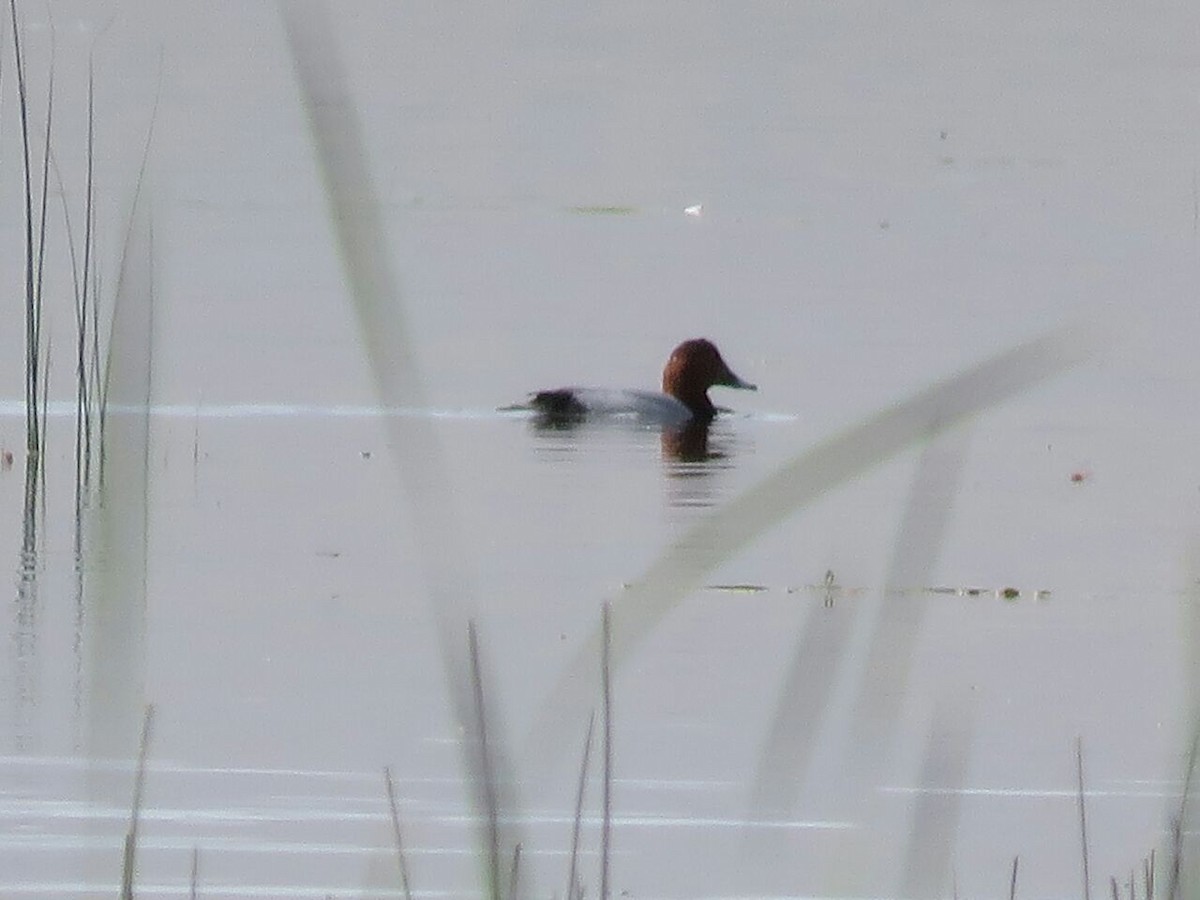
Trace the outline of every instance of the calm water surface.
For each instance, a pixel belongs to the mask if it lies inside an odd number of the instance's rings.
[[[512,780],[505,821],[522,842],[522,882],[532,896],[563,895],[587,705],[547,706],[597,631],[604,600],[623,617],[644,573],[694,531],[800,455],[978,361],[1054,328],[1106,320],[1116,334],[1085,362],[932,440],[913,440],[726,556],[720,541],[691,547],[703,572],[614,672],[613,888],[634,897],[1005,895],[1017,854],[1022,896],[1080,894],[1076,738],[1083,741],[1093,888],[1164,846],[1187,748],[1197,536],[1196,187],[1195,8],[1179,3],[1150,22],[1116,10],[1082,17],[1039,7],[1007,20],[983,4],[917,12],[885,5],[615,5],[575,12],[533,2],[493,11],[366,3],[336,18],[421,380],[416,405],[377,395],[338,257],[282,28],[274,4],[55,6],[58,142],[79,147],[86,50],[114,11],[119,15],[97,52],[102,291],[115,282],[123,224],[163,57],[148,196],[154,214],[153,340],[119,344],[124,360],[152,360],[150,415],[113,412],[113,479],[85,516],[81,556],[73,542],[69,267],[51,263],[47,283],[54,346],[45,501],[35,566],[22,562],[22,328],[0,328],[0,446],[17,457],[0,475],[0,552],[12,571],[0,682],[0,897],[115,895],[144,704],[156,708],[138,842],[138,896],[187,896],[195,850],[201,896],[384,896],[398,887],[382,767],[394,772],[414,888],[422,896],[479,895],[480,854],[441,641],[450,622],[459,655],[473,618],[485,660],[487,701]],[[503,407],[560,383],[653,387],[673,345],[705,334],[759,393],[713,392],[732,412],[713,423],[704,453],[681,454],[659,430],[623,425],[551,430]],[[582,879],[597,892],[601,789],[595,752],[584,812]],[[21,209],[11,102],[0,105],[0,202]],[[20,285],[20,219],[0,219],[0,273]],[[35,84],[49,55],[45,11],[25,8]],[[78,203],[82,174],[64,161],[67,196]]]

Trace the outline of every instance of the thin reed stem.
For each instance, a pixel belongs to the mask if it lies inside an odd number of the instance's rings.
[[[400,821],[392,776],[389,767],[384,767],[384,774],[385,784],[392,825],[402,891],[406,900],[412,900],[407,862],[403,841]]]
[[[610,893],[611,808],[612,780],[612,721],[610,656],[611,652],[611,605],[605,602],[602,613],[602,641],[601,674],[603,719],[602,724],[602,751],[603,755],[601,857],[600,892],[601,900],[608,900]]]
[[[154,706],[150,704],[145,707],[135,779],[129,828],[125,837],[121,895],[122,900],[132,900],[137,840],[144,787],[146,761],[148,753],[154,715]]]
[[[82,264],[76,241],[76,230],[72,222],[66,189],[55,155],[50,154],[60,197],[71,269],[75,308],[76,341],[75,346],[76,388],[75,433],[75,504],[77,532],[86,489],[90,482],[90,467],[92,459],[92,382],[88,358],[90,332],[94,321],[89,309],[91,278],[93,206],[94,194],[93,176],[94,166],[94,79],[93,62],[89,56],[87,138],[85,148],[86,175]]]
[[[1078,783],[1078,804],[1080,828],[1082,861],[1083,893],[1084,900],[1090,900],[1090,871],[1089,848],[1087,830],[1082,743],[1082,738],[1077,736],[1076,747],[1077,777]]]
[[[46,252],[48,195],[51,138],[54,102],[54,52],[53,29],[51,29],[51,57],[48,78],[46,116],[42,161],[40,204],[38,226],[37,270],[35,280],[35,289],[37,313],[36,318],[36,337],[40,347],[41,335],[43,300],[44,270]],[[42,357],[42,362],[46,361],[47,357]]]
[[[577,789],[571,843],[566,900],[575,900],[583,894],[578,881],[578,859],[583,807],[595,719],[594,709],[589,717],[587,731],[584,744]]]
[[[1167,900],[1178,900],[1181,888],[1181,876],[1183,849],[1183,839],[1188,803],[1200,745],[1200,726],[1193,732],[1193,739],[1188,758],[1178,811],[1172,822],[1171,857],[1169,867],[1170,878],[1168,883]]]
[[[89,301],[92,308],[92,363],[98,373],[99,358],[98,337],[97,296],[89,295],[91,268],[93,263],[95,210],[94,205],[94,121],[95,101],[94,56],[89,52],[86,160],[84,237],[80,311],[81,327],[79,351],[80,378],[84,402],[85,427],[84,478],[85,485],[89,480],[92,458],[91,445],[92,429],[90,404],[85,401],[94,395],[94,391],[87,390],[85,350]]]
[[[486,821],[488,895],[494,900],[500,900],[500,866],[497,792],[489,748],[481,670],[479,659],[477,632],[474,620],[469,620],[468,627],[470,665],[478,738],[478,772],[483,781]]]
[[[513,856],[510,870],[509,887],[507,896],[509,900],[516,900],[519,883],[520,862],[522,849],[522,845],[518,842],[514,846]]]
[[[23,161],[25,220],[25,311],[26,360],[25,383],[26,418],[26,452],[29,459],[36,459],[40,454],[40,436],[37,406],[39,377],[39,324],[37,320],[38,307],[35,291],[34,219],[33,206],[32,156],[30,142],[29,106],[20,28],[15,0],[10,0],[10,14],[13,31],[14,65],[17,80],[18,108]]]
[[[45,504],[45,487],[46,467],[44,463],[46,448],[46,429],[49,383],[50,335],[42,340],[44,267],[46,255],[46,247],[49,171],[54,99],[54,31],[51,27],[51,56],[48,77],[46,119],[42,157],[41,188],[38,228],[37,272],[35,280],[35,300],[34,331],[39,378],[41,382],[41,405],[35,414],[37,418],[38,447],[41,500]]]
[[[74,457],[75,467],[75,508],[77,521],[82,505],[81,488],[85,445],[84,432],[87,413],[86,345],[87,325],[86,313],[83,306],[83,296],[78,255],[65,184],[55,155],[51,154],[52,166],[60,199],[72,279],[74,299],[76,334],[76,393]]]

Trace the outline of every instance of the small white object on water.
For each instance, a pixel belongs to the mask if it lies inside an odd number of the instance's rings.
[[[695,204],[684,209],[685,214],[690,216],[699,217],[703,214],[703,204]]]

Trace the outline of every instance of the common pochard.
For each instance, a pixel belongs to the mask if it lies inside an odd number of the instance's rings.
[[[670,425],[692,421],[709,422],[718,411],[706,393],[714,385],[746,390],[757,390],[756,385],[743,381],[729,367],[714,344],[706,339],[692,339],[682,343],[674,349],[663,370],[661,392],[627,389],[569,387],[540,391],[531,396],[530,406],[545,417],[564,420],[607,415],[633,415],[641,420]]]

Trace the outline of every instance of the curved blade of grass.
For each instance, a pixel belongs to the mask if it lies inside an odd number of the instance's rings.
[[[789,665],[778,693],[779,699],[761,751],[750,797],[751,820],[756,816],[783,819],[796,804],[801,784],[800,775],[807,770],[817,744],[830,697],[834,692],[849,634],[862,609],[857,605],[821,611],[825,615],[820,627],[808,627],[814,611],[812,604],[806,608]],[[781,833],[780,841],[788,837]],[[784,852],[782,846],[774,849]]]
[[[113,303],[105,390],[119,410],[105,428],[98,504],[91,508],[99,539],[86,568],[95,572],[95,582],[85,598],[86,643],[88,660],[90,753],[96,759],[129,757],[136,728],[136,718],[143,704],[148,565],[149,556],[151,407],[154,376],[154,335],[153,230],[147,203],[135,203],[123,253],[117,291]]]
[[[933,714],[918,782],[920,789],[909,827],[904,831],[906,845],[903,883],[897,897],[945,897],[947,886],[952,883],[955,841],[961,810],[961,792],[966,780],[974,722],[974,704],[970,694],[959,692],[939,701]],[[1015,890],[1015,863],[1013,882]]]
[[[928,445],[920,457],[894,545],[882,602],[877,604],[872,629],[860,647],[851,648],[849,671],[859,678],[847,749],[874,753],[891,746],[902,707],[895,699],[904,693],[914,652],[929,602],[929,594],[919,589],[929,583],[949,528],[952,509],[967,456],[969,433],[962,431],[942,436]]]
[[[683,533],[638,580],[612,602],[612,662],[618,668],[663,618],[687,594],[702,584],[707,574],[822,495],[906,449],[1068,369],[1089,357],[1101,337],[1094,327],[1055,331],[1002,353],[930,387],[805,452]],[[596,629],[556,681],[525,743],[526,756],[535,766],[549,764],[548,754],[557,759],[565,747],[563,730],[574,731],[599,690],[592,664],[600,650],[601,636]]]
[[[966,435],[957,430],[929,443],[920,456],[897,536],[885,588],[849,610],[827,611],[819,629],[802,626],[761,756],[752,794],[751,815],[787,817],[794,809],[806,770],[822,733],[851,734],[845,741],[845,752],[851,760],[865,752],[878,756],[890,746],[900,706],[895,700],[906,684],[912,648],[918,638],[926,602],[923,594],[906,590],[926,582],[940,552],[967,449]],[[842,697],[840,718],[833,698]]]
[[[424,393],[404,314],[403,297],[386,248],[381,212],[368,167],[360,124],[334,40],[335,31],[325,4],[319,0],[284,1],[280,7],[329,205],[330,217],[378,395],[387,405],[423,407]],[[473,617],[473,595],[465,583],[453,499],[440,448],[430,422],[418,417],[392,417],[388,421],[398,469],[411,509],[421,524],[415,531],[438,632],[441,656],[456,723],[464,730],[463,749],[475,810],[482,824],[489,819],[489,798],[495,791],[500,810],[513,807],[503,794],[513,789],[501,751],[500,731],[493,711],[485,729],[480,727],[471,679],[472,664],[461,641]],[[504,851],[520,842],[514,824],[502,825]],[[491,759],[484,759],[483,731],[493,736],[487,745]],[[497,897],[504,885],[492,882],[488,892]],[[487,784],[489,771],[494,771],[497,784]],[[485,826],[480,840],[490,845]]]
[[[163,74],[163,59],[160,52],[157,84],[138,172],[128,210],[126,231],[121,254],[112,312],[112,323],[103,374],[98,383],[98,422],[100,489],[104,491],[106,474],[106,439],[108,402],[114,377],[113,367],[124,365],[121,348],[114,349],[119,337],[117,324],[126,316],[134,320],[143,315],[148,317],[144,333],[145,351],[136,351],[135,359],[146,356],[146,374],[135,378],[136,387],[132,403],[142,403],[142,381],[145,385],[145,402],[149,404],[150,386],[150,363],[153,314],[151,285],[152,263],[152,230],[148,211],[141,197],[148,177],[150,157],[161,97]],[[121,312],[121,304],[131,302],[140,306],[143,292],[146,309],[129,314]],[[94,357],[99,367],[99,327],[94,323],[93,334]],[[137,278],[145,276],[145,288],[127,288],[126,281],[129,277]],[[93,291],[92,314],[97,315],[99,293],[98,288]],[[140,240],[146,240],[150,249],[144,250],[138,245]],[[117,400],[121,404],[125,400],[118,393]],[[143,271],[139,264],[144,261],[146,265]],[[144,254],[144,260],[137,257],[139,253]],[[94,103],[94,97],[89,97],[89,103]],[[145,237],[137,235],[140,229]]]

